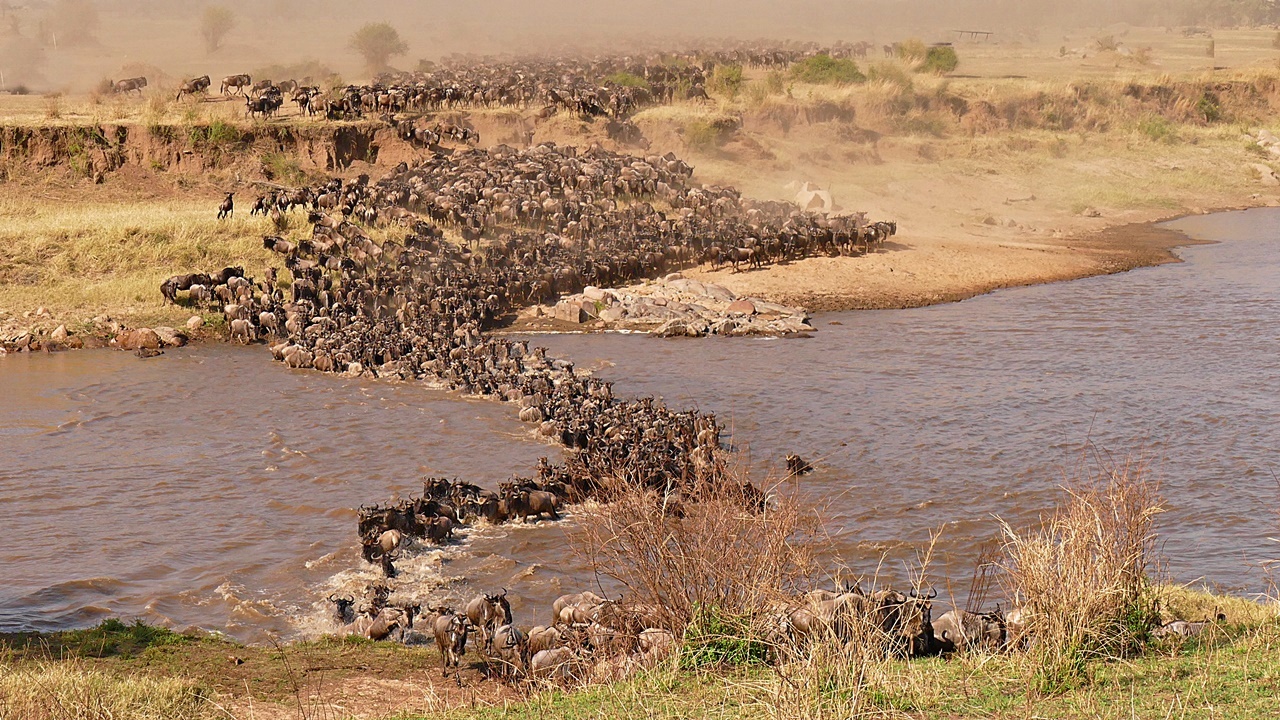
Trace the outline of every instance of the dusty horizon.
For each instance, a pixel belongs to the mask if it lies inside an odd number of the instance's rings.
[[[266,0],[222,0],[193,6],[173,0],[0,0],[0,90],[24,86],[32,92],[84,92],[104,80],[149,73],[153,85],[171,85],[184,77],[260,71],[275,66],[322,66],[346,78],[361,79],[369,74],[359,55],[350,47],[350,34],[367,22],[387,22],[396,28],[409,49],[391,63],[402,70],[452,54],[600,52],[631,48],[670,48],[753,40],[886,43],[915,37],[929,42],[956,41],[956,30],[990,30],[996,43],[1036,43],[1074,32],[1123,32],[1126,25],[1184,26],[1210,20],[1194,0],[1085,0],[1065,6],[1050,0],[854,0],[837,7],[814,0],[709,0],[692,9],[670,0],[635,2],[604,0],[586,5],[564,0],[533,3],[496,0],[481,14],[455,3],[376,0],[353,7],[339,0]],[[209,8],[225,8],[229,26],[211,51],[201,32]],[[1277,19],[1274,11],[1236,0],[1241,9],[1216,18],[1221,21],[1254,22]]]

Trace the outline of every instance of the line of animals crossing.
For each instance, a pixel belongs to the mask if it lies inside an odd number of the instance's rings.
[[[240,268],[175,276],[160,285],[164,298],[221,310],[235,342],[266,341],[274,358],[293,368],[434,383],[442,388],[513,403],[521,420],[566,448],[563,463],[540,462],[535,478],[515,478],[495,491],[441,479],[428,479],[423,496],[394,506],[361,508],[358,530],[364,557],[394,578],[394,562],[407,537],[445,543],[458,524],[479,518],[494,522],[545,515],[555,519],[563,505],[595,496],[602,477],[657,491],[672,516],[711,493],[738,499],[746,511],[761,512],[770,502],[763,491],[730,471],[722,427],[713,413],[671,409],[655,398],[617,399],[612,386],[526,342],[487,334],[499,318],[524,304],[544,301],[587,286],[631,282],[703,262],[747,267],[808,257],[874,252],[898,229],[893,222],[869,222],[861,215],[831,217],[744,198],[732,188],[692,186],[692,168],[673,155],[643,157],[547,144],[524,150],[462,148],[402,164],[378,182],[334,179],[313,187],[277,190],[260,197],[253,211],[282,214],[302,209],[312,226],[309,237],[264,236],[264,246],[282,255],[290,281],[283,287],[271,268],[256,282]],[[443,671],[457,670],[470,633],[479,633],[482,652],[502,674],[565,677],[621,671],[669,653],[678,640],[662,608],[580,596],[555,608],[554,624],[524,631],[512,624],[509,609],[478,619],[446,608],[427,607],[432,640],[441,648]],[[778,647],[794,647],[822,634],[854,637],[863,627],[877,628],[890,651],[909,657],[974,647],[1004,647],[1018,632],[1021,611],[978,613],[957,610],[932,620],[933,592],[864,591],[856,586],[806,595],[776,608],[772,634]],[[368,600],[331,596],[343,630],[377,639],[411,638],[420,606],[390,607],[379,585]],[[375,242],[365,229],[378,224],[402,228],[402,239]],[[793,455],[787,466],[796,475],[813,468]],[[505,595],[481,598],[492,609],[505,603]],[[446,241],[444,226],[462,235],[463,243]],[[234,213],[230,195],[218,213]]]

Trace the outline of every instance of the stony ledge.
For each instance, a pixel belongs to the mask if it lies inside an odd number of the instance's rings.
[[[605,289],[589,286],[580,293],[562,298],[553,308],[534,308],[533,316],[548,315],[561,322],[576,325],[591,325],[592,329],[644,331],[659,337],[744,336],[782,336],[815,331],[804,308],[790,307],[750,297],[739,297],[725,287],[686,278],[675,272],[655,282],[619,289]]]

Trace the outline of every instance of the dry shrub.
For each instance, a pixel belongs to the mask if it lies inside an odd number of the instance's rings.
[[[752,510],[740,487],[729,480],[700,492],[698,501],[684,501],[616,480],[606,480],[603,495],[607,502],[583,517],[570,536],[571,543],[596,571],[622,584],[629,599],[661,607],[665,627],[679,633],[711,612],[721,622],[749,631],[782,598],[808,588],[819,575],[816,557],[822,547],[821,524],[816,514],[786,494],[774,494],[763,511]]]
[[[1006,573],[1012,596],[1023,608],[1026,633],[1031,640],[1029,654],[1036,667],[1034,692],[1041,694],[1060,693],[1084,677],[1089,659],[1124,655],[1140,645],[1156,616],[1147,574],[1155,547],[1154,518],[1162,511],[1158,485],[1144,464],[1128,462],[1121,466],[1083,474],[1066,488],[1066,499],[1041,528],[1020,532],[1003,522]]]
[[[62,105],[61,94],[50,94],[45,96],[45,116],[49,119],[57,119],[62,117]]]

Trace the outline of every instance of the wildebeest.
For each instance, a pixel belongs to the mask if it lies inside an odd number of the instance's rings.
[[[354,610],[355,600],[352,596],[339,596],[335,594],[330,594],[327,599],[335,605],[335,619],[341,625],[345,626],[355,621],[355,614]]]
[[[806,461],[799,456],[794,454],[788,454],[785,459],[788,470],[788,474],[792,476],[797,476],[813,472],[813,468],[811,464]]]
[[[457,669],[464,654],[468,637],[468,623],[465,617],[447,608],[433,608],[429,610],[435,615],[432,624],[433,636],[441,655],[442,663],[442,676],[447,676],[450,667]],[[461,685],[460,676],[457,682]]]
[[[512,620],[510,604],[507,598],[507,592],[505,588],[501,594],[485,594],[471,600],[465,608],[465,613],[470,625],[479,632],[484,649],[487,653],[491,648],[493,631],[498,626],[511,624]]]
[[[246,113],[251,117],[258,115],[265,117],[272,117],[283,104],[283,98],[278,93],[269,93],[256,97],[246,97]]]
[[[1218,612],[1213,620],[1193,621],[1177,620],[1167,623],[1151,632],[1153,637],[1174,637],[1185,638],[1196,637],[1202,634],[1213,625],[1226,622],[1227,618],[1224,613]]]
[[[179,86],[175,100],[180,100],[183,95],[193,95],[197,93],[206,93],[211,84],[211,80],[208,74],[200,77],[191,79],[185,81]]]
[[[146,77],[135,77],[117,81],[113,86],[113,92],[117,94],[123,94],[132,91],[136,91],[140,95],[143,88],[148,85]]]
[[[559,520],[559,515],[557,511],[559,504],[559,498],[551,492],[521,489],[507,497],[511,516],[526,520],[531,516],[537,519],[543,514],[548,514],[552,520]]]
[[[1008,637],[1006,621],[998,609],[989,613],[978,613],[960,609],[954,609],[932,621],[935,646],[936,651],[943,654],[961,653],[968,650],[991,651],[999,650],[1005,647]]]
[[[231,217],[234,211],[234,203],[233,199],[234,193],[227,193],[225,198],[220,205],[217,218],[220,219]]]
[[[517,675],[524,674],[527,670],[527,659],[528,638],[526,633],[514,625],[510,624],[504,624],[497,627],[491,636],[489,654],[499,662],[499,675],[505,675],[512,674]]]
[[[224,95],[228,95],[228,90],[233,90],[233,94],[244,94],[246,88],[252,84],[251,76],[247,74],[237,74],[223,78],[220,88],[220,93]]]
[[[596,610],[608,600],[590,591],[585,591],[580,593],[562,595],[553,602],[553,613],[557,622],[569,625],[589,623],[594,617]]]
[[[577,666],[580,660],[573,650],[567,647],[557,647],[544,649],[533,652],[529,664],[529,673],[531,677],[558,682],[570,682],[577,674]]]

